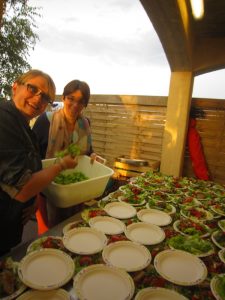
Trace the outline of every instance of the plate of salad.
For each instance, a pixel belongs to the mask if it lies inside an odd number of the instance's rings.
[[[221,261],[225,264],[225,248],[223,249],[221,249],[218,253],[218,255]]]
[[[225,232],[224,232],[220,230],[213,232],[211,236],[211,238],[214,244],[221,249],[225,249]]]
[[[225,274],[220,274],[215,276],[211,279],[210,286],[211,290],[214,296],[217,300],[224,300],[225,298]]]
[[[67,231],[68,231],[74,228],[85,227],[89,225],[83,220],[76,220],[78,221],[74,221],[67,224],[63,227],[63,235],[65,235]]]
[[[168,240],[168,244],[171,249],[182,250],[190,253],[199,257],[203,257],[208,256],[214,253],[214,248],[211,242],[208,241],[201,238],[197,235],[187,237],[187,236],[182,235],[178,235],[173,237]]]
[[[213,214],[210,212],[201,207],[195,206],[190,206],[192,207],[187,206],[187,207],[181,209],[180,212],[183,217],[188,218],[196,222],[202,222],[206,221],[214,219],[213,218]]]
[[[101,208],[87,208],[83,210],[81,214],[82,219],[88,223],[91,218],[98,216],[105,216],[108,214]]]
[[[3,300],[9,300],[14,299],[22,293],[27,287],[23,284],[18,275],[18,269],[19,263],[15,261],[10,257],[8,257],[0,261],[0,299]]]
[[[219,215],[224,216],[225,216],[225,204],[221,203],[218,203],[210,207],[212,211]]]
[[[189,219],[179,219],[181,220],[176,220],[173,224],[173,226],[174,230],[182,234],[182,235],[191,236],[198,234],[201,238],[206,237],[210,235],[211,231],[209,227],[203,223],[197,222],[195,222]]]
[[[218,222],[218,226],[219,226],[221,230],[225,232],[225,219],[220,220]]]
[[[141,195],[132,195],[127,197],[124,195],[125,196],[120,196],[118,197],[118,201],[123,202],[125,202],[133,206],[141,206],[145,204],[146,202],[145,198],[143,198],[143,193],[141,197]]]
[[[58,236],[44,236],[46,237],[42,237],[34,241],[29,245],[27,249],[27,253],[31,253],[30,252],[46,248],[50,248],[57,249],[64,251],[67,249],[63,246],[62,238]]]
[[[147,208],[151,208],[161,210],[169,214],[173,214],[176,213],[176,207],[171,204],[167,202],[154,200],[150,199],[146,205]]]

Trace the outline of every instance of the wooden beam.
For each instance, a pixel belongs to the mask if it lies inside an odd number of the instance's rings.
[[[191,102],[191,97],[193,85],[193,76],[192,72],[173,72],[171,75],[170,87],[167,108],[167,112],[162,149],[161,165],[160,170],[163,173],[168,175],[181,176],[183,165],[184,156],[186,141],[187,127],[188,129],[189,114]]]
[[[169,63],[171,71],[192,71],[192,48],[193,46],[191,25],[190,16],[187,5],[186,1],[182,0],[140,0],[156,31],[163,47]]]
[[[203,38],[198,40],[198,43],[196,43],[195,50],[195,54],[193,64],[193,70],[195,75],[198,75],[209,72],[224,68],[225,68],[225,38]]]

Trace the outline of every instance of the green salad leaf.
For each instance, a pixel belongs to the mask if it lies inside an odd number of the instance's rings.
[[[204,253],[206,253],[213,249],[213,247],[209,241],[205,240],[200,238],[199,235],[195,235],[188,237],[181,235],[177,235],[177,236],[170,238],[168,242],[169,246],[170,246],[173,248],[186,251],[191,253],[197,255]]]
[[[75,156],[81,155],[80,154],[81,151],[78,145],[72,143],[72,144],[69,145],[65,150],[61,151],[55,153],[55,156],[58,158],[63,158],[65,156],[70,154],[70,155],[74,157]]]
[[[89,179],[85,174],[81,172],[75,171],[75,172],[67,174],[63,173],[61,173],[55,177],[54,182],[58,184],[65,185],[82,181]]]

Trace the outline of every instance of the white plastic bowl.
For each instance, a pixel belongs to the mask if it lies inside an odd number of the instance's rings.
[[[94,199],[101,196],[105,189],[110,177],[113,175],[114,171],[110,168],[96,161],[92,165],[90,162],[90,157],[83,155],[85,156],[79,156],[78,161],[78,165],[73,169],[65,170],[64,173],[73,173],[74,171],[78,171],[83,173],[90,179],[83,181],[66,185],[57,184],[53,182],[45,188],[43,192],[47,199],[52,202],[55,206],[63,208],[69,207],[80,203]],[[55,163],[55,158],[51,159],[46,159],[42,161],[43,168],[50,166]]]

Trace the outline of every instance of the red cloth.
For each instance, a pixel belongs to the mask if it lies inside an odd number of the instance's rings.
[[[44,233],[49,230],[48,223],[47,211],[46,202],[45,198],[41,195],[39,194],[37,197],[37,206],[36,217],[38,225],[38,235],[40,235]]]
[[[206,162],[201,143],[200,137],[196,129],[196,120],[192,118],[191,118],[189,122],[188,137],[188,146],[193,168],[195,174],[198,179],[207,180],[209,180],[209,174]]]

